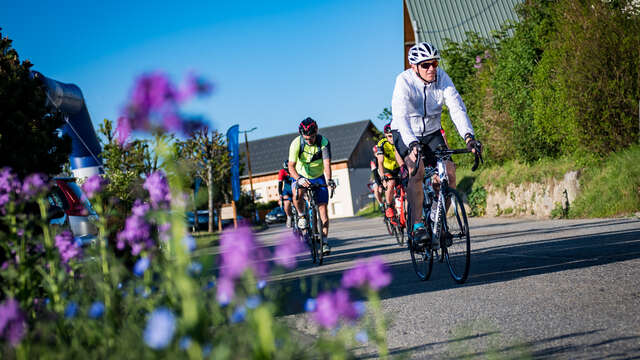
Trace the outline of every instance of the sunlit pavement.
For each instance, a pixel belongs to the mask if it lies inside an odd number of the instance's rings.
[[[640,218],[573,220],[497,219],[472,219],[470,223],[472,238],[472,261],[470,277],[464,285],[457,285],[450,277],[446,264],[436,263],[430,281],[420,282],[413,271],[408,251],[398,246],[393,238],[387,234],[381,219],[348,218],[331,221],[330,238],[332,252],[321,267],[311,264],[308,253],[301,256],[299,266],[293,271],[273,277],[271,281],[287,284],[298,304],[287,310],[296,325],[303,332],[314,332],[302,312],[302,304],[314,289],[339,285],[341,271],[352,266],[357,258],[382,255],[393,273],[393,283],[382,292],[383,308],[390,321],[388,332],[389,347],[392,354],[417,358],[446,358],[499,356],[504,358],[530,356],[534,358],[566,359],[625,358],[640,357]],[[286,230],[283,225],[276,225],[258,234],[265,244],[274,245]],[[362,357],[375,357],[375,347],[363,346],[359,351]]]

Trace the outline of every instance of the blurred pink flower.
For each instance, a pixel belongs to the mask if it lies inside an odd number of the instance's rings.
[[[22,186],[22,194],[26,199],[30,199],[47,190],[49,186],[47,181],[47,177],[43,174],[37,173],[33,173],[35,174],[28,175],[25,179]]]
[[[142,75],[136,80],[129,103],[124,108],[123,115],[127,121],[122,124],[122,136],[119,140],[121,145],[132,130],[146,130],[159,129],[170,132],[180,131],[186,134],[194,127],[193,120],[189,120],[182,115],[179,108],[180,104],[197,95],[208,95],[211,91],[212,85],[203,79],[190,74],[178,91],[164,72],[155,72]]]
[[[82,189],[87,197],[91,199],[98,193],[102,191],[103,187],[108,183],[108,180],[104,178],[101,175],[97,174],[88,178],[82,185]]]
[[[220,243],[221,254],[220,259],[221,267],[220,272],[223,277],[227,277],[233,279],[239,278],[247,268],[253,270],[256,275],[260,280],[266,277],[268,270],[266,260],[268,257],[268,251],[258,246],[249,227],[245,226],[241,226],[237,229],[229,231],[225,231],[222,235]]]
[[[294,268],[297,264],[296,257],[298,255],[304,251],[304,246],[298,237],[294,236],[292,232],[286,232],[286,234],[281,240],[278,244],[275,250],[274,257],[276,263],[288,269]]]
[[[217,287],[216,298],[220,304],[225,305],[229,303],[233,299],[234,293],[234,280],[227,277],[223,277],[217,280]]]
[[[390,284],[392,278],[385,264],[380,256],[376,256],[367,260],[359,260],[354,267],[344,272],[342,280],[342,286],[346,288],[358,288],[367,286],[376,291]]]
[[[0,337],[5,338],[14,347],[21,341],[25,334],[26,330],[26,325],[25,316],[19,306],[19,303],[14,299],[9,299],[0,305]]]
[[[144,183],[143,188],[147,190],[150,196],[151,203],[154,208],[167,208],[171,200],[171,195],[169,186],[165,175],[162,170],[158,170],[153,173],[146,179]]]
[[[321,326],[328,329],[334,328],[338,323],[340,319],[347,320],[355,320],[358,316],[358,312],[354,304],[350,301],[348,292],[344,289],[339,289],[334,292],[326,292],[319,294],[316,300],[316,306],[313,315],[313,319]]]
[[[149,205],[137,199],[132,209],[132,215],[125,220],[125,228],[117,236],[117,248],[121,250],[124,249],[125,245],[130,245],[132,255],[136,256],[143,250],[154,247],[154,243],[151,237],[151,225],[146,221],[145,217],[149,209]]]
[[[55,245],[58,249],[63,263],[66,264],[72,259],[80,257],[82,254],[82,250],[75,242],[72,234],[67,229],[61,233],[55,236]]]
[[[128,118],[124,116],[120,116],[117,121],[116,132],[117,130],[117,140],[120,145],[120,146],[124,146],[132,130],[131,124]]]

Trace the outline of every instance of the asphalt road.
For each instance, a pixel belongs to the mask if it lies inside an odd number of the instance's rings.
[[[273,278],[288,290],[287,296],[293,302],[286,315],[301,331],[312,334],[314,329],[301,309],[305,299],[316,290],[338,284],[343,270],[352,266],[357,258],[381,255],[391,268],[393,283],[381,293],[383,309],[389,320],[388,341],[391,354],[403,358],[489,358],[582,359],[640,359],[640,218],[573,220],[492,219],[471,219],[472,259],[470,277],[464,285],[458,285],[452,280],[445,264],[435,263],[430,281],[420,282],[414,273],[408,251],[396,245],[395,240],[388,236],[381,219],[350,218],[332,221],[330,233],[331,253],[320,267],[312,265],[305,253],[297,270]],[[259,233],[260,239],[271,246],[287,231],[281,224]],[[363,346],[357,353],[363,358],[376,358],[375,347]]]

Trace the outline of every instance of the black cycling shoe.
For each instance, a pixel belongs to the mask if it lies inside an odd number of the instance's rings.
[[[414,225],[414,229],[412,233],[413,245],[415,251],[420,251],[424,250],[425,240],[428,239],[428,234],[424,226],[415,227]]]

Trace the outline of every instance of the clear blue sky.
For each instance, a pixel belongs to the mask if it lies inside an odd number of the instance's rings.
[[[401,0],[249,1],[110,1],[103,2],[71,1],[8,1],[3,2],[0,17],[3,36],[10,37],[22,60],[28,59],[34,64],[33,68],[56,80],[77,84],[82,90],[95,127],[105,118],[116,120],[137,75],[154,70],[166,71],[177,83],[192,69],[214,83],[215,91],[210,98],[190,104],[187,109],[190,114],[201,114],[222,132],[237,122],[244,130],[256,126],[258,130],[249,135],[252,140],[297,131],[297,124],[308,115],[316,119],[321,127],[371,118],[380,129],[383,124],[375,117],[390,104],[395,77],[403,68],[403,9]]]

